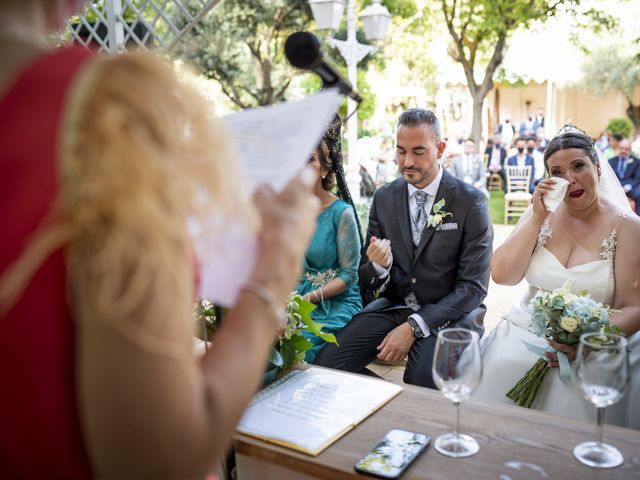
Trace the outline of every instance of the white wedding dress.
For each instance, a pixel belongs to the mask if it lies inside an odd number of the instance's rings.
[[[504,395],[510,390],[539,357],[524,346],[523,341],[546,348],[548,344],[545,340],[528,331],[531,321],[527,305],[539,289],[550,291],[563,286],[566,281],[570,279],[572,292],[588,291],[594,299],[608,305],[612,304],[615,286],[613,265],[616,245],[616,233],[615,228],[602,243],[601,259],[567,268],[545,247],[546,240],[552,235],[549,216],[540,230],[536,247],[525,275],[529,287],[522,299],[513,306],[510,313],[482,343],[484,372],[481,384],[473,395],[474,397],[516,405]],[[567,417],[595,421],[596,407],[583,398],[576,384],[571,380],[563,382],[556,367],[548,371],[534,401],[532,408]],[[605,423],[640,429],[640,331],[629,338],[631,380],[624,396],[618,403],[606,409]]]

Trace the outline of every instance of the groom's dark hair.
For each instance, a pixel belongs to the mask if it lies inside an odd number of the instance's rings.
[[[560,131],[550,142],[546,148],[543,156],[545,169],[548,169],[547,164],[549,157],[560,150],[569,149],[579,149],[584,151],[586,155],[590,158],[593,164],[598,164],[599,160],[598,153],[591,137],[583,131],[571,125],[565,125]]]
[[[433,111],[420,108],[413,108],[403,112],[399,117],[397,127],[404,126],[409,126],[411,127],[425,124],[430,127],[436,138],[437,143],[441,143],[441,128],[440,123]]]

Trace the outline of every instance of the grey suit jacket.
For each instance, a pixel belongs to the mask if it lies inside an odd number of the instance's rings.
[[[434,203],[445,199],[444,211],[452,213],[437,228],[425,226],[419,246],[414,249],[410,224],[407,185],[402,177],[382,187],[375,193],[371,208],[365,249],[369,244],[371,236],[390,240],[393,257],[393,261],[388,278],[379,279],[371,262],[364,256],[359,270],[361,286],[375,289],[385,285],[381,290],[380,298],[367,306],[366,311],[380,311],[404,303],[404,299],[412,290],[421,307],[418,311],[434,335],[440,329],[453,323],[470,328],[481,329],[484,310],[478,315],[478,310],[487,294],[492,251],[493,233],[486,197],[478,190],[444,171]]]
[[[478,188],[482,187],[486,182],[485,167],[481,158],[477,156],[474,156],[474,160],[469,171],[465,173],[463,156],[456,156],[453,161],[450,172],[458,179],[464,179],[465,175],[471,176],[471,184]]]

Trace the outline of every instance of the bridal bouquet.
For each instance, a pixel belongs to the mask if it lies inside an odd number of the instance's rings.
[[[532,318],[531,331],[538,336],[560,343],[570,345],[578,343],[581,335],[585,333],[620,333],[619,327],[612,326],[609,321],[613,311],[607,307],[591,298],[587,291],[583,291],[576,295],[570,292],[568,281],[562,287],[550,292],[540,290],[531,301],[529,308]],[[530,408],[544,377],[548,370],[547,359],[543,356],[535,363],[506,395],[518,405]],[[560,365],[560,376],[567,378],[571,377],[567,358],[562,352],[558,352],[558,361]],[[526,346],[532,351],[542,354],[538,348],[525,342]],[[550,348],[546,351],[556,351]]]

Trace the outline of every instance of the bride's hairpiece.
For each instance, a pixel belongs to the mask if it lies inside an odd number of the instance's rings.
[[[597,162],[599,157],[598,150],[591,136],[581,129],[571,124],[565,124],[557,133],[556,137],[561,137],[567,135],[573,136],[577,136],[583,138],[589,144],[591,156],[595,163]]]
[[[584,135],[590,142],[593,146],[593,140],[590,135],[589,135],[583,130],[571,124],[566,124],[562,127],[561,127],[557,134],[557,136],[568,134],[575,134]]]

